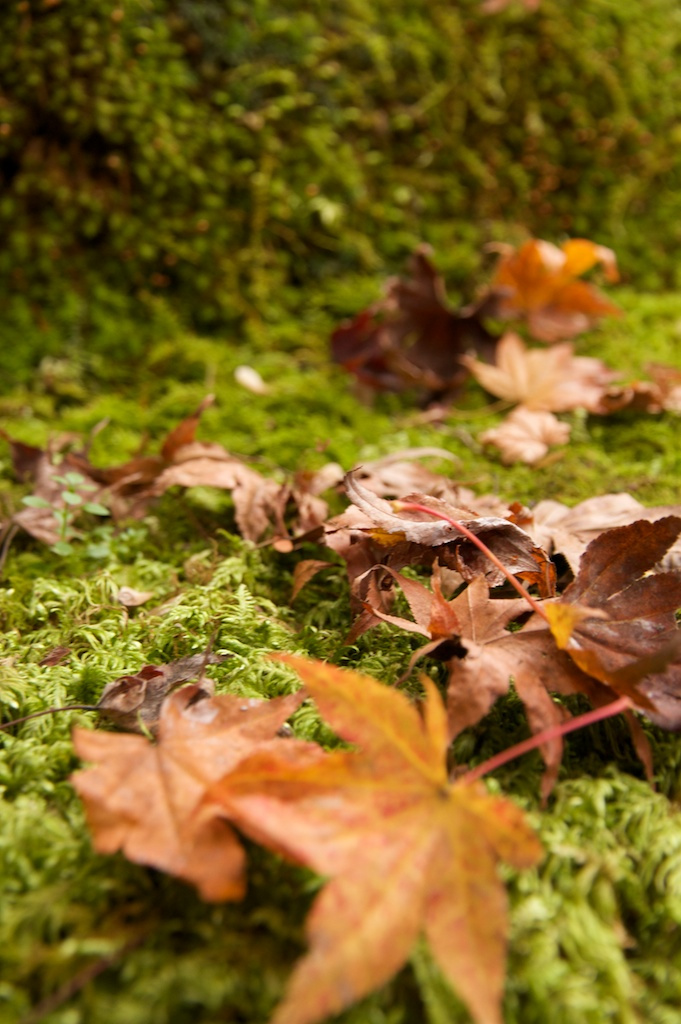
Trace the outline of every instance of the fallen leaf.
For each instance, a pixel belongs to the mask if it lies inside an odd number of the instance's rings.
[[[62,663],[65,660],[72,654],[72,650],[70,648],[62,646],[56,646],[49,651],[38,663],[40,667],[52,667]]]
[[[540,501],[533,509],[524,527],[538,545],[550,553],[560,553],[565,557],[574,574],[578,573],[580,560],[590,542],[606,530],[645,519],[652,522],[670,515],[681,515],[681,506],[670,506],[647,508],[627,493],[617,493],[595,496],[571,507],[551,499]],[[661,564],[669,568],[681,566],[681,542],[677,541],[665,555]]]
[[[661,395],[661,404],[664,409],[671,412],[681,413],[681,368],[657,363],[648,363],[645,368],[652,378]]]
[[[304,474],[296,475],[292,481],[282,484],[263,476],[217,443],[196,441],[195,437],[202,413],[215,401],[209,394],[192,414],[179,423],[164,440],[159,455],[138,456],[119,466],[105,468],[95,467],[84,456],[71,460],[72,464],[90,478],[109,489],[114,514],[118,517],[130,515],[137,517],[145,513],[150,503],[174,486],[189,488],[197,486],[213,487],[230,491],[234,504],[237,527],[246,539],[256,541],[273,525],[277,537],[290,535],[283,517],[290,506],[293,510],[293,532],[309,530],[323,522],[327,514],[327,504],[318,496],[317,479],[323,480],[322,474],[313,475],[308,482]]]
[[[153,731],[157,726],[162,703],[170,690],[179,684],[203,675],[206,666],[223,662],[230,655],[217,655],[210,652],[196,655],[190,655],[163,665],[146,665],[135,673],[124,675],[106,685],[97,706],[99,712],[122,728],[134,731],[141,731],[141,727]]]
[[[53,546],[62,538],[61,527],[57,514],[68,507],[75,511],[75,507],[64,499],[65,490],[80,498],[83,505],[93,501],[101,502],[101,487],[95,484],[87,474],[73,477],[73,481],[66,487],[62,480],[65,473],[79,470],[81,461],[86,457],[83,453],[67,450],[78,439],[72,434],[66,434],[51,440],[45,450],[17,441],[0,428],[0,436],[9,444],[14,472],[21,482],[33,481],[33,492],[26,500],[29,504],[12,515],[5,527],[5,532],[13,525],[17,526],[40,542]]]
[[[550,625],[558,644],[584,672],[609,687],[618,695],[626,695],[656,723],[672,729],[681,729],[681,664],[676,647],[678,636],[676,612],[681,605],[681,572],[651,572],[681,533],[681,517],[668,516],[655,522],[640,521],[604,532],[589,545],[581,560],[578,575],[559,600],[546,608]],[[657,692],[675,695],[676,707],[668,698],[666,713],[658,707]],[[660,666],[652,662],[664,649],[669,651],[669,664]],[[571,613],[573,621],[566,624],[566,611]],[[588,617],[588,611],[594,610],[600,617]]]
[[[204,900],[216,901],[241,899],[245,888],[243,848],[222,815],[196,813],[208,786],[231,770],[238,762],[257,749],[277,751],[283,763],[295,756],[316,756],[319,747],[299,741],[276,738],[276,732],[302,701],[302,693],[264,701],[231,696],[206,697],[197,686],[187,686],[170,695],[163,703],[156,744],[141,736],[75,729],[73,736],[76,755],[95,764],[72,775],[72,783],[82,799],[96,852],[108,854],[121,850],[129,860],[165,871],[195,884]]]
[[[493,339],[480,322],[477,309],[469,311],[453,311],[447,304],[443,281],[430,260],[431,249],[424,245],[417,249],[411,260],[409,277],[389,279],[383,299],[334,331],[331,341],[333,359],[371,388],[396,391],[417,387],[433,392],[455,390],[467,374],[458,357],[468,350],[488,352]]]
[[[536,339],[551,343],[566,338],[571,338],[589,328],[603,315],[620,315],[620,310],[593,286],[577,279],[597,263],[603,264],[608,281],[618,281],[615,253],[586,239],[569,239],[559,247],[541,239],[530,239],[516,250],[502,256],[495,273],[486,301],[493,304],[491,314],[501,319],[526,319],[529,331]]]
[[[118,589],[117,598],[119,603],[128,608],[134,607],[138,607],[150,600],[154,595],[154,591],[141,591],[125,586]]]
[[[570,425],[559,421],[551,412],[529,409],[520,405],[509,414],[499,426],[488,430],[479,435],[479,440],[482,444],[493,445],[501,451],[503,463],[510,464],[519,461],[532,465],[544,457],[548,452],[550,446],[567,444],[570,436]]]
[[[529,349],[518,335],[509,332],[498,342],[494,366],[465,355],[462,359],[480,384],[492,394],[509,402],[523,404],[527,409],[560,412],[582,407],[592,413],[603,412],[603,396],[616,375],[599,360],[585,357],[575,357],[573,345],[568,342],[555,345],[548,349]]]
[[[261,396],[267,395],[271,392],[271,388],[266,384],[258,371],[247,365],[240,365],[234,369],[234,377],[236,382],[241,386],[252,393]]]
[[[448,782],[446,766],[447,734],[445,711],[433,684],[425,678],[426,698],[422,716],[404,695],[367,677],[317,662],[286,656],[279,658],[299,672],[325,719],[343,739],[360,749],[332,752],[309,766],[297,767],[273,754],[257,753],[212,787],[209,797],[250,836],[329,878],[306,923],[311,949],[295,970],[286,995],[271,1024],[312,1024],[342,1010],[386,981],[403,965],[422,929],[441,970],[467,1004],[478,1024],[500,1024],[507,928],[506,896],[496,870],[501,858],[519,869],[537,863],[542,850],[519,810],[507,800],[489,795],[481,785]]]
[[[508,520],[493,516],[481,516],[469,509],[456,508],[430,495],[412,494],[391,503],[366,490],[350,472],[345,479],[348,497],[365,516],[368,525],[364,527],[378,544],[388,549],[394,544],[404,543],[417,546],[409,554],[408,562],[401,559],[401,565],[391,562],[394,569],[420,560],[428,565],[427,550],[432,548],[440,563],[461,573],[466,580],[482,574],[492,586],[505,582],[506,577],[483,553],[452,524],[425,511],[409,510],[409,504],[418,504],[458,521],[487,545],[512,574],[539,586],[542,597],[553,593],[553,569],[544,552],[532,543],[525,531]]]

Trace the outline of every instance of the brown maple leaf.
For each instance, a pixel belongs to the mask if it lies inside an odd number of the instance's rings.
[[[195,437],[202,413],[215,401],[209,394],[192,414],[180,422],[166,437],[158,455],[139,455],[121,465],[105,468],[93,466],[85,456],[72,458],[71,463],[89,478],[108,488],[116,516],[142,516],[150,503],[174,486],[189,488],[197,486],[212,487],[231,491],[237,527],[246,539],[256,541],[273,525],[276,539],[286,541],[289,537],[289,529],[285,522],[285,513],[293,511],[292,531],[309,531],[323,522],[328,512],[326,502],[319,497],[320,491],[336,482],[342,474],[340,467],[330,466],[331,472],[312,474],[299,473],[283,484],[265,477],[217,443],[196,441]]]
[[[532,465],[536,463],[547,454],[550,446],[567,444],[571,430],[570,425],[559,421],[551,412],[529,409],[520,405],[508,415],[498,427],[487,430],[478,437],[482,444],[493,445],[501,451],[503,463],[510,464],[519,461]]]
[[[395,570],[414,563],[431,564],[435,557],[445,566],[457,570],[467,580],[482,574],[493,587],[505,582],[505,575],[468,539],[452,524],[429,514],[428,509],[444,514],[461,523],[487,545],[512,574],[538,585],[543,596],[553,593],[553,569],[544,552],[532,543],[525,531],[508,520],[494,516],[478,516],[473,510],[457,508],[429,495],[410,494],[393,503],[380,498],[362,486],[352,472],[344,478],[349,498],[365,518],[364,531],[369,533],[373,541],[387,549],[394,547],[402,553],[401,565],[394,559],[389,562]],[[424,506],[423,511],[412,511],[407,507],[411,504]],[[361,521],[355,516],[355,530]],[[410,545],[411,549],[402,547],[398,545]]]
[[[196,813],[208,786],[257,749],[277,751],[283,764],[292,757],[317,757],[320,748],[301,741],[275,738],[276,732],[304,698],[301,693],[266,701],[231,696],[206,697],[197,686],[187,686],[167,697],[162,707],[157,744],[142,736],[75,729],[73,736],[76,755],[95,764],[72,775],[72,782],[83,801],[95,848],[100,854],[122,850],[129,860],[161,869],[196,885],[204,899],[213,901],[240,899],[244,891],[244,850],[223,818],[209,812]]]
[[[604,413],[603,397],[616,374],[609,370],[600,360],[584,357],[575,357],[573,344],[567,342],[544,349],[529,349],[518,335],[509,332],[498,343],[494,365],[466,356],[461,357],[480,384],[492,394],[508,402],[521,404],[528,409],[561,412],[581,407],[593,413]]]
[[[430,247],[423,245],[417,249],[411,260],[409,277],[389,279],[383,299],[334,331],[331,340],[333,358],[366,385],[376,389],[397,391],[416,386],[431,391],[455,391],[467,374],[459,360],[460,355],[469,350],[487,352],[493,339],[480,322],[477,309],[469,311],[454,311],[447,305],[444,284],[430,260]]]
[[[507,693],[512,679],[524,705],[532,732],[538,733],[563,721],[563,712],[549,697],[553,671],[550,665],[544,670],[545,659],[535,645],[513,642],[516,635],[508,632],[508,625],[527,614],[530,606],[521,598],[491,600],[488,586],[483,577],[477,577],[452,600],[446,601],[442,594],[437,569],[433,574],[431,591],[420,582],[405,577],[385,567],[379,567],[392,576],[402,589],[415,621],[386,613],[379,607],[366,603],[365,614],[356,621],[348,641],[352,641],[367,629],[381,621],[424,636],[430,641],[412,655],[405,676],[409,674],[417,660],[427,654],[448,660],[449,671],[447,701],[449,735],[452,740],[466,728],[477,724],[489,711],[497,699]],[[542,783],[542,794],[546,797],[554,785],[562,755],[562,740],[556,739],[541,748],[547,767]],[[548,646],[549,656],[559,656],[551,641]],[[575,669],[565,657],[569,675]]]
[[[441,969],[468,1005],[478,1024],[500,1024],[507,926],[506,896],[496,870],[501,858],[520,868],[536,864],[542,850],[518,809],[507,800],[489,795],[479,784],[448,783],[445,760],[448,743],[445,711],[433,684],[425,679],[426,699],[421,716],[404,695],[369,678],[321,663],[285,656],[281,659],[300,673],[326,721],[357,750],[332,752],[308,767],[297,767],[273,754],[256,754],[211,788],[210,798],[250,836],[329,878],[306,923],[311,949],[295,970],[285,999],[275,1013],[272,1024],[312,1024],[340,1011],[388,980],[403,964],[422,929]]]
[[[491,314],[501,319],[526,319],[530,332],[536,339],[551,342],[573,337],[587,329],[603,315],[619,315],[620,311],[593,286],[577,279],[597,263],[603,264],[606,276],[611,281],[619,280],[615,256],[611,250],[585,239],[571,239],[559,247],[539,239],[530,239],[516,250],[502,256],[485,301]]]
[[[681,605],[681,573],[651,571],[681,534],[681,518],[669,516],[654,522],[640,521],[604,532],[589,545],[581,559],[579,573],[560,599],[546,607],[550,625],[558,644],[586,674],[596,679],[619,695],[626,695],[657,724],[669,729],[681,730],[681,662],[676,612]]]
[[[580,559],[591,541],[608,529],[646,519],[652,522],[670,515],[681,515],[681,506],[666,506],[647,508],[626,492],[595,496],[571,507],[551,499],[544,499],[535,505],[525,522],[524,527],[537,543],[549,553],[563,554],[575,576],[579,570]],[[665,555],[662,564],[669,568],[681,566],[681,542],[677,541]]]
[[[157,725],[162,704],[169,692],[179,684],[202,676],[206,666],[221,663],[231,655],[221,655],[206,652],[196,655],[190,655],[162,665],[146,665],[135,673],[124,675],[107,684],[96,707],[100,714],[114,722],[121,728],[134,731],[155,730]],[[202,680],[202,693],[212,693],[211,680]]]

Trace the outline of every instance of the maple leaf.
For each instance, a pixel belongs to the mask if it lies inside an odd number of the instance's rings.
[[[256,749],[277,751],[283,764],[289,758],[318,756],[319,747],[301,741],[275,738],[276,731],[304,699],[301,693],[263,701],[228,695],[208,698],[197,686],[187,686],[167,697],[162,706],[157,744],[142,736],[75,729],[72,737],[77,755],[95,766],[74,773],[71,781],[83,801],[95,848],[100,854],[122,850],[129,860],[166,871],[196,885],[204,899],[213,901],[240,899],[244,891],[244,851],[222,815],[196,813],[207,787]]]
[[[247,540],[257,541],[273,523],[276,538],[287,540],[290,534],[283,517],[291,505],[295,511],[295,530],[308,531],[322,523],[328,512],[326,502],[319,497],[320,491],[336,482],[342,474],[340,467],[329,466],[331,473],[322,471],[310,476],[300,473],[284,484],[266,478],[217,443],[196,441],[195,437],[202,413],[215,401],[209,394],[194,412],[179,423],[165,438],[159,455],[138,456],[119,466],[103,468],[93,466],[86,457],[72,457],[71,464],[109,490],[115,516],[142,516],[151,502],[174,486],[189,488],[197,486],[213,487],[231,491],[238,530]]]
[[[399,391],[409,387],[420,386],[432,391],[454,390],[467,375],[458,358],[467,350],[488,351],[492,338],[480,322],[477,310],[453,311],[447,306],[444,284],[430,260],[430,247],[423,245],[412,255],[409,278],[392,278],[387,282],[383,299],[334,331],[331,341],[333,359],[355,375],[363,383],[375,389]]]
[[[281,656],[303,679],[325,719],[342,738],[360,749],[333,752],[309,766],[296,766],[271,754],[256,754],[211,788],[209,798],[253,838],[331,878],[312,908],[306,927],[312,949],[295,970],[286,996],[271,1024],[311,1024],[339,1011],[387,981],[405,962],[421,928],[443,973],[462,996],[479,1024],[501,1024],[500,1004],[503,988],[507,923],[506,896],[495,867],[500,858],[519,868],[536,864],[542,851],[518,808],[505,799],[490,796],[479,784],[449,783],[446,770],[447,729],[444,708],[433,684],[425,678],[426,698],[422,716],[402,694],[364,676],[300,658]]]
[[[594,496],[570,508],[552,499],[545,499],[537,503],[523,525],[536,543],[550,553],[563,554],[575,576],[579,570],[580,559],[591,541],[608,529],[642,520],[655,521],[669,515],[681,515],[681,506],[664,506],[647,508],[626,492]],[[669,563],[669,567],[681,564],[681,542],[677,541],[664,556],[663,564]]]
[[[387,548],[404,543],[415,546],[401,565],[391,562],[393,569],[425,559],[426,551],[432,548],[430,562],[436,555],[441,563],[460,572],[466,581],[481,574],[494,586],[506,581],[504,573],[494,565],[453,524],[428,514],[431,509],[461,523],[473,534],[481,538],[512,574],[539,586],[541,594],[553,593],[553,570],[544,552],[533,544],[525,531],[508,520],[494,516],[481,516],[469,509],[454,508],[447,503],[428,495],[410,494],[394,502],[389,502],[376,496],[357,481],[352,472],[344,478],[349,498],[365,516],[372,539]],[[411,503],[423,506],[422,511],[412,511],[408,507]]]
[[[572,337],[587,329],[603,315],[619,315],[621,311],[591,285],[577,279],[598,262],[603,264],[606,276],[611,281],[619,280],[614,251],[585,239],[569,239],[559,247],[541,239],[530,239],[516,250],[502,256],[497,268],[486,300],[492,307],[489,312],[501,319],[526,318],[530,332],[536,339],[549,342]]]
[[[527,613],[529,605],[521,598],[491,600],[488,586],[483,577],[476,577],[454,600],[446,601],[442,594],[437,571],[432,575],[432,592],[421,583],[407,578],[383,566],[382,570],[391,575],[403,591],[415,621],[389,614],[367,600],[364,615],[357,620],[348,639],[348,643],[380,621],[426,636],[430,642],[412,654],[405,676],[409,674],[417,660],[427,654],[447,659],[449,672],[447,698],[449,738],[454,739],[466,728],[477,724],[489,711],[496,700],[507,693],[512,679],[525,708],[532,732],[537,733],[561,723],[564,714],[549,696],[553,673],[559,669],[550,662],[560,657],[552,642],[548,643],[548,658],[533,645],[515,642],[516,635],[507,631],[508,624]],[[558,738],[541,748],[547,768],[542,781],[542,796],[547,797],[555,782],[562,755],[562,741]],[[568,677],[577,671],[565,656]]]
[[[678,655],[679,633],[676,622],[676,611],[681,605],[681,574],[677,572],[655,572],[651,571],[681,533],[681,518],[669,516],[654,522],[640,521],[604,532],[589,545],[581,559],[579,573],[560,599],[546,608],[550,626],[558,644],[586,674],[598,680],[620,695],[626,695],[655,722],[667,728],[681,729],[681,660]]]
[[[531,465],[537,462],[547,454],[550,446],[566,444],[569,439],[571,427],[567,424],[560,422],[552,413],[519,406],[509,414],[499,426],[483,432],[479,437],[481,443],[495,446],[501,451],[502,459],[505,464],[521,461]]]
[[[480,384],[492,394],[509,402],[520,403],[528,409],[561,412],[582,407],[593,413],[604,412],[603,397],[616,374],[609,370],[600,360],[584,357],[574,357],[574,346],[569,341],[546,349],[529,349],[518,335],[509,332],[498,342],[494,366],[466,355],[461,357]]]

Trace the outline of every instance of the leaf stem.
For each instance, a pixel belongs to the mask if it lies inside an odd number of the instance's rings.
[[[45,709],[35,712],[23,717],[10,720],[4,723],[0,724],[0,730],[5,730],[10,728],[15,725],[21,724],[27,721],[50,714],[52,714],[63,711],[80,710],[99,710],[97,705],[74,704],[65,706],[56,707]]]
[[[395,501],[392,505],[402,511],[424,512],[449,523],[478,548],[503,574],[508,581],[525,600],[535,612],[548,622],[547,615],[542,607],[523,587],[515,577],[481,539],[460,522],[440,511],[432,509],[425,505],[414,502]]]
[[[632,701],[625,696],[602,707],[590,711],[559,725],[550,727],[519,743],[493,756],[459,777],[458,781],[470,783],[476,781],[510,761],[552,740],[628,710],[632,708]]]

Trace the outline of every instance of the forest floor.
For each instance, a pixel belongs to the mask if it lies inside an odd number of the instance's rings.
[[[427,464],[477,492],[530,506],[547,497],[572,505],[596,495],[626,491],[645,505],[680,505],[681,456],[678,415],[623,412],[602,418],[571,412],[572,440],[536,465],[505,466],[477,437],[501,418],[477,384],[439,421],[429,422],[409,395],[382,395],[369,406],[356,397],[351,378],[330,362],[326,341],[330,324],[319,318],[296,334],[260,323],[243,340],[197,337],[176,327],[131,363],[102,360],[74,343],[61,358],[44,361],[31,380],[0,397],[0,426],[14,439],[41,447],[64,432],[84,437],[105,418],[109,424],[95,435],[89,457],[99,467],[122,463],[141,449],[156,453],[167,433],[211,392],[217,401],[204,412],[198,432],[278,480],[334,462],[346,470],[409,447],[447,448],[454,462],[430,458]],[[249,891],[242,903],[206,904],[184,883],[123,859],[94,854],[80,801],[68,779],[78,765],[70,736],[74,724],[95,728],[96,713],[77,711],[39,718],[0,734],[0,1022],[10,1024],[193,1024],[266,1022],[304,945],[303,921],[320,881],[249,843]],[[169,490],[141,518],[118,523],[83,513],[70,553],[63,555],[21,532],[9,544],[0,579],[0,717],[5,721],[51,706],[96,702],[108,682],[143,667],[212,649],[232,656],[209,671],[219,692],[266,698],[292,691],[293,675],[265,658],[272,651],[296,652],[350,667],[390,684],[400,676],[419,640],[386,624],[345,645],[351,622],[347,580],[340,562],[291,598],[294,567],[303,558],[326,557],[312,542],[290,552],[244,540],[237,532],[230,493],[199,487]],[[621,717],[568,737],[558,782],[546,808],[540,807],[541,760],[536,752],[497,771],[486,784],[525,807],[547,853],[538,869],[504,873],[511,899],[511,932],[504,1013],[507,1024],[677,1024],[681,993],[681,739],[645,723],[655,756],[656,788],[646,781]],[[578,353],[598,357],[628,377],[638,377],[645,362],[679,363],[681,295],[642,296],[623,289],[613,294],[625,316],[607,321],[578,340]],[[345,1024],[464,1024],[469,1014],[449,991],[423,945],[393,982],[342,1015]],[[512,691],[482,722],[456,740],[457,761],[474,764],[528,735],[521,703]],[[8,515],[31,489],[14,478],[9,447],[0,441],[0,498]],[[269,389],[262,396],[246,390],[233,376],[240,364],[256,369]],[[295,718],[296,735],[325,738],[314,709],[306,707]],[[152,594],[144,604],[127,608],[117,599],[122,586]],[[58,646],[68,650],[58,665],[40,664]],[[441,665],[426,659],[424,670],[441,682]],[[345,507],[339,494],[330,495],[331,513]]]

